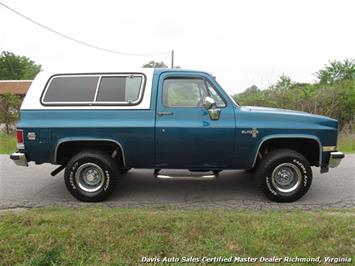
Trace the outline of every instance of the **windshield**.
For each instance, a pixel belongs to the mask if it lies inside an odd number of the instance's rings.
[[[235,106],[239,106],[238,102],[230,95],[225,91],[228,96],[232,102]],[[217,83],[218,83],[215,76],[211,75],[215,81]],[[220,88],[222,88],[220,84],[218,84]]]

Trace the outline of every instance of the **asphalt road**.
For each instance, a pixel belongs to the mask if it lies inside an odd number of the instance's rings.
[[[192,181],[180,180],[159,180],[154,178],[152,170],[133,170],[121,177],[113,194],[106,202],[97,204],[112,207],[144,207],[148,206],[163,207],[167,205],[171,207],[182,208],[206,208],[251,209],[280,208],[292,209],[297,208],[307,209],[320,208],[355,208],[355,154],[351,155],[348,154],[338,168],[332,169],[327,174],[320,174],[318,168],[313,168],[314,180],[309,192],[301,199],[294,203],[274,203],[265,198],[257,188],[252,175],[242,171],[225,171],[221,173],[218,179],[206,181],[196,180]],[[56,167],[51,165],[36,165],[32,164],[28,167],[18,167],[10,160],[8,155],[0,155],[0,209],[22,207],[35,207],[61,205],[74,207],[78,206],[95,205],[95,203],[81,203],[71,196],[64,185],[63,171],[53,178],[49,173]]]

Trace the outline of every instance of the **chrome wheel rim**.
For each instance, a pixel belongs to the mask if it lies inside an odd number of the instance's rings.
[[[104,172],[101,167],[100,168],[97,164],[91,163],[85,163],[78,168],[75,174],[75,179],[80,189],[86,192],[91,193],[99,191],[103,186],[104,184]]]
[[[284,163],[279,165],[272,171],[271,181],[275,189],[276,189],[280,192],[285,193],[289,193],[295,191],[301,183],[302,179],[302,175],[300,169],[295,165],[291,163]]]

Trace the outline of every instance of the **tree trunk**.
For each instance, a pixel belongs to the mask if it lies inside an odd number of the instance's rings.
[[[9,123],[5,122],[6,133],[9,134],[10,134],[9,125]]]

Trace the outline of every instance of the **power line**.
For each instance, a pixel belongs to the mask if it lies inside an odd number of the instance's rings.
[[[161,61],[165,64],[165,60],[172,55],[170,55],[171,51],[166,57],[163,57],[165,58]]]
[[[97,46],[77,39],[67,35],[59,32],[34,20],[27,16],[19,12],[5,4],[1,2],[0,1],[0,5],[1,5],[7,9],[27,20],[49,31],[62,37],[72,41],[88,47],[107,52],[121,55],[132,56],[153,56],[165,54],[170,53],[170,51],[161,52],[157,53],[146,54],[130,53],[113,50]]]

